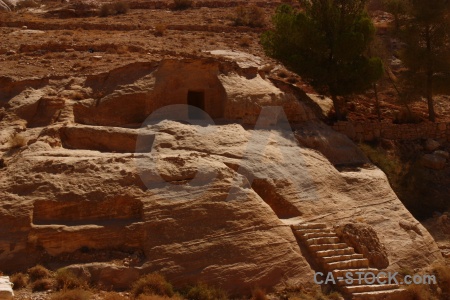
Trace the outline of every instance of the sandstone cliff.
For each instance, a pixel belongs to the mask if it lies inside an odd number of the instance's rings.
[[[12,272],[40,263],[56,268],[69,265],[76,270],[86,269],[94,280],[109,286],[124,288],[141,274],[153,271],[163,272],[175,285],[199,280],[221,286],[233,292],[246,292],[256,286],[271,288],[313,282],[313,272],[288,225],[296,223],[318,221],[330,224],[358,221],[370,225],[386,248],[390,270],[425,267],[442,256],[429,233],[408,212],[391,189],[384,173],[367,163],[366,159],[346,137],[329,129],[314,116],[314,105],[277,88],[254,70],[218,60],[168,60],[160,63],[136,63],[108,73],[70,79],[50,78],[30,88],[19,88],[21,83],[11,80],[14,89],[5,87],[1,90],[0,137],[2,162],[0,166],[0,261],[3,271]],[[188,91],[203,92],[202,108],[212,116],[218,125],[191,125],[169,120],[143,123],[148,115],[167,104],[189,104]],[[278,115],[268,115],[256,122],[265,106],[282,106],[296,131],[294,135]],[[413,227],[401,226],[406,222]]]

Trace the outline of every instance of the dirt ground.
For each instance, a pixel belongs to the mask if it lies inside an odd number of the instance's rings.
[[[266,63],[278,64],[266,56],[259,42],[261,33],[270,26],[270,20],[279,2],[252,2],[264,11],[265,27],[234,26],[237,5],[249,2],[229,1],[194,1],[194,6],[200,6],[184,10],[171,10],[172,1],[165,1],[129,1],[131,9],[126,14],[101,17],[88,11],[79,14],[92,15],[87,17],[73,17],[64,12],[73,8],[73,4],[63,3],[55,1],[41,1],[39,7],[21,9],[10,13],[0,13],[0,75],[18,79],[52,77],[69,77],[104,72],[123,65],[138,61],[158,60],[176,57],[208,57],[207,51],[219,49],[242,51],[262,57]],[[345,98],[349,120],[377,119],[374,91],[370,90],[363,94]],[[382,118],[394,120],[405,108],[398,100],[395,90],[388,80],[384,79],[379,85],[379,95],[381,106]],[[439,121],[450,121],[450,97],[437,95],[435,101]],[[298,77],[284,71],[280,74],[280,78],[296,85],[308,92],[314,92],[309,85]],[[391,19],[384,13],[372,12],[380,34],[386,36],[386,28]],[[427,102],[423,99],[411,104],[412,111],[422,119],[427,119]]]

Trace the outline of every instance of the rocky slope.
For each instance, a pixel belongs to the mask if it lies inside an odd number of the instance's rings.
[[[258,65],[247,65],[224,58],[169,60],[131,64],[111,71],[82,77],[31,79],[2,78],[6,84],[1,87],[0,136],[1,163],[0,168],[0,264],[4,272],[14,272],[42,262],[52,268],[67,266],[108,287],[125,288],[141,274],[154,271],[163,272],[175,285],[201,280],[220,286],[234,293],[245,293],[255,286],[274,288],[313,282],[313,271],[288,225],[318,221],[329,224],[359,222],[371,225],[386,250],[390,270],[422,268],[442,258],[437,246],[428,232],[408,212],[391,189],[384,173],[369,164],[366,157],[345,137],[333,131],[320,121],[319,106],[304,93],[275,86]],[[203,92],[203,109],[214,119],[194,125],[176,121],[185,119],[191,112],[182,105],[176,116],[168,117],[159,109],[167,104],[189,104],[189,91]],[[283,110],[271,106],[282,107],[295,131],[295,135],[283,120]]]

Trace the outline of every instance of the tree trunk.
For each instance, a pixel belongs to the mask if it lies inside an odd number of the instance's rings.
[[[334,94],[331,95],[334,107],[336,118],[338,120],[342,120],[343,118],[341,110],[339,101],[338,100],[336,95]]]
[[[376,103],[376,107],[378,119],[378,121],[381,121],[381,113],[379,100],[378,93],[377,84],[375,83],[374,82],[373,87],[375,95]]]
[[[432,50],[431,39],[430,26],[427,26],[426,31],[427,58],[426,75],[427,79],[426,80],[426,96],[428,105],[429,119],[430,121],[434,122],[436,118],[434,109],[433,90],[433,67]]]

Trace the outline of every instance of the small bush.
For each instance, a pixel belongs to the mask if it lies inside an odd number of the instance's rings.
[[[103,299],[112,300],[127,300],[130,298],[120,295],[119,293],[113,292],[109,292],[104,295]]]
[[[12,148],[20,148],[26,146],[28,142],[27,138],[21,134],[18,133],[13,136],[9,142],[9,146]]]
[[[244,7],[245,6],[240,6],[236,8],[236,10],[235,15],[233,19],[234,19],[234,25],[237,26],[259,27],[263,27],[265,24],[264,15],[264,11],[260,8],[256,6]]]
[[[226,293],[222,290],[217,288],[211,287],[205,284],[201,283],[199,283],[189,289],[186,295],[187,299],[204,300],[224,300],[228,299]]]
[[[29,276],[31,281],[36,281],[36,280],[49,278],[51,276],[51,272],[47,269],[41,265],[36,265],[36,266],[29,269],[28,270],[27,272]]]
[[[242,36],[239,41],[239,45],[243,47],[249,47],[251,45],[252,39],[248,36]]]
[[[340,293],[336,292],[333,292],[327,295],[327,297],[328,299],[333,300],[338,300],[343,299],[342,295]]]
[[[162,296],[166,296],[170,297],[174,295],[173,286],[168,282],[167,282],[163,276],[159,274],[153,273],[154,274],[149,274],[142,277],[133,285],[132,290],[132,294],[136,297],[142,294],[154,294]]]
[[[265,291],[259,288],[252,290],[252,295],[251,300],[266,300],[268,299],[266,295]]]
[[[157,36],[164,36],[166,31],[166,25],[162,24],[158,24],[155,26],[154,35]]]
[[[418,300],[433,300],[438,298],[434,297],[432,293],[429,285],[409,285],[407,289],[409,295],[411,299]]]
[[[13,286],[14,290],[20,289],[26,287],[28,284],[28,278],[26,274],[20,273],[16,273],[11,276],[11,282],[15,285]]]
[[[97,5],[96,4],[92,2],[78,1],[79,2],[75,2],[68,7],[72,9],[74,9],[78,17],[85,17],[94,15],[97,9]]]
[[[113,5],[116,12],[116,14],[124,14],[128,13],[129,9],[129,6],[127,2],[121,1],[117,1],[119,2],[115,2]]]
[[[35,8],[41,6],[38,3],[33,0],[25,0],[17,2],[16,7],[16,9],[31,8]]]
[[[175,300],[185,300],[182,298],[180,298],[176,296],[169,298],[167,296],[153,295],[145,295],[141,294],[137,299],[138,300],[170,300],[168,299]]]
[[[71,271],[67,269],[59,269],[56,273],[55,280],[56,278],[56,287],[58,290],[65,289],[63,290],[69,289],[88,288],[88,283],[83,279],[77,276]]]
[[[99,15],[102,17],[106,17],[112,15],[126,14],[129,10],[129,6],[128,3],[121,1],[117,1],[119,2],[109,3],[104,3],[100,8]]]
[[[39,279],[32,283],[32,290],[33,292],[42,291],[46,291],[52,289],[53,285],[53,281],[50,279],[46,278],[44,279]]]
[[[437,280],[438,285],[439,285],[444,293],[449,294],[450,294],[450,267],[449,267],[445,265],[439,265],[441,266],[436,266],[434,269],[434,273],[436,274]]]
[[[173,5],[174,9],[178,10],[182,10],[187,9],[191,7],[192,7],[193,1],[191,0],[174,0],[173,3]]]
[[[91,299],[92,294],[88,291],[80,289],[76,289],[72,290],[67,290],[61,291],[52,295],[51,300],[87,300]],[[127,299],[125,298],[104,298],[109,300],[122,299]]]

